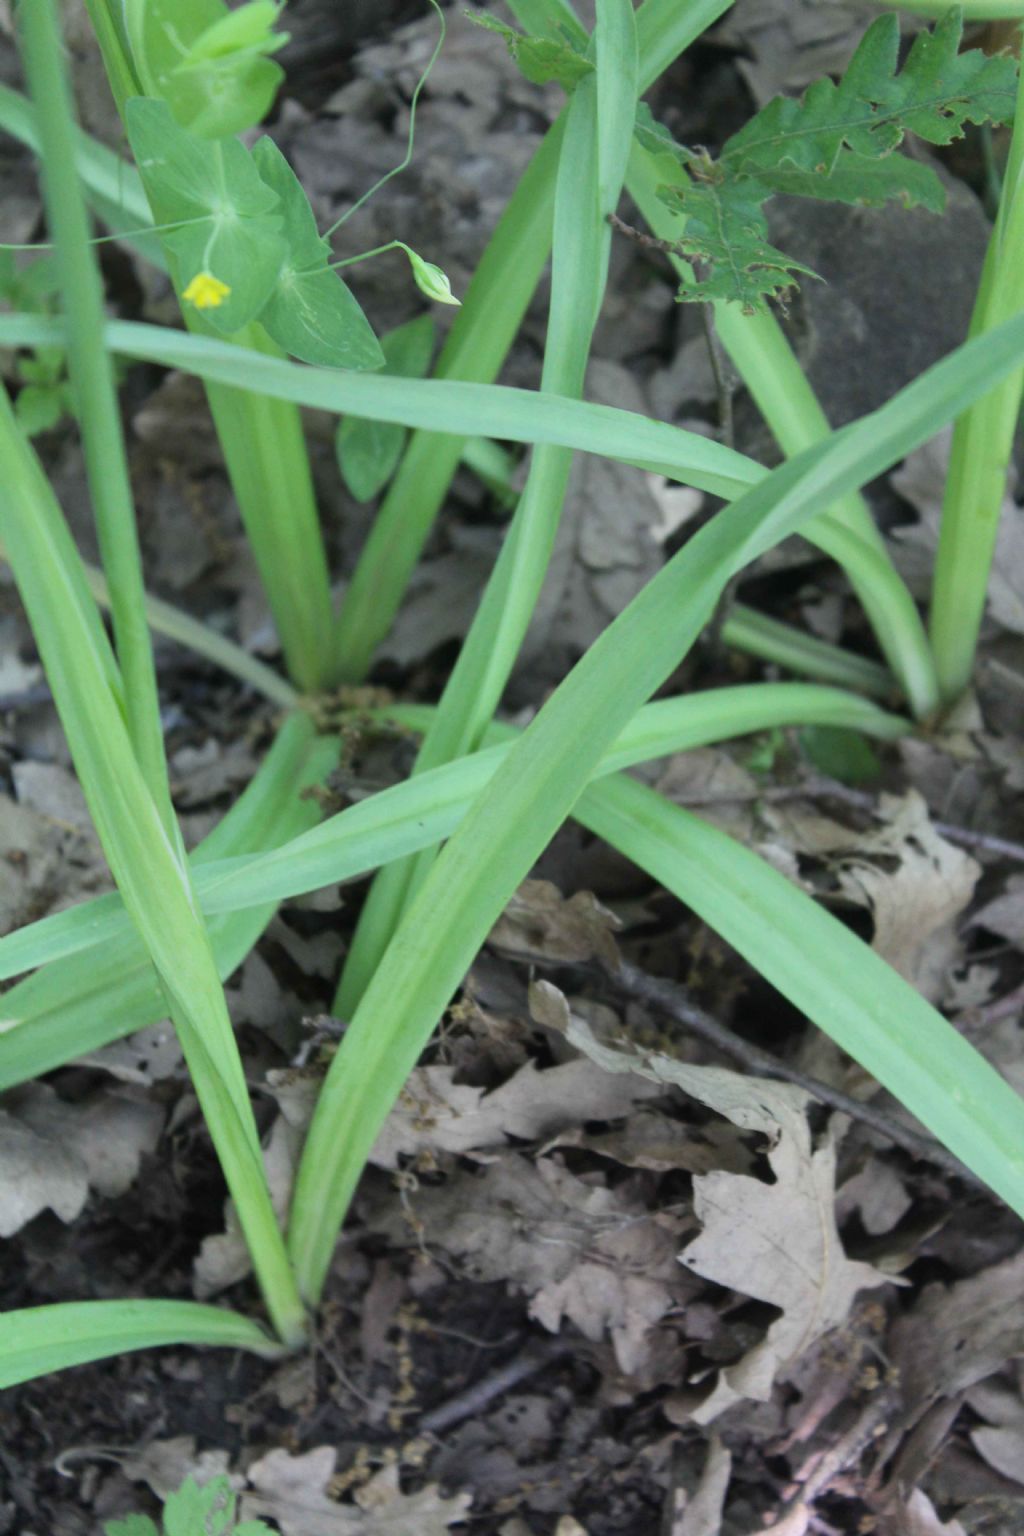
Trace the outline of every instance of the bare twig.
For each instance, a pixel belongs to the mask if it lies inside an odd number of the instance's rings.
[[[566,1339],[553,1338],[531,1343],[504,1365],[424,1415],[419,1426],[422,1431],[435,1433],[445,1430],[486,1409],[493,1401],[571,1351],[573,1346]]]
[[[876,1107],[860,1101],[803,1072],[739,1036],[693,1002],[682,987],[666,979],[653,976],[625,962],[616,970],[607,969],[605,975],[622,994],[651,1006],[705,1040],[750,1071],[759,1075],[791,1082],[828,1107],[859,1121],[915,1157],[926,1159],[959,1178],[990,1194],[982,1183],[939,1143],[922,1131],[906,1126]]]

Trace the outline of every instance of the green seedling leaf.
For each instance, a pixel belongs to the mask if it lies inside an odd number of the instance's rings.
[[[843,783],[854,785],[876,782],[881,774],[881,765],[877,754],[864,736],[857,731],[829,725],[812,725],[803,729],[799,734],[800,745],[805,755],[817,770]]]
[[[165,102],[136,97],[127,104],[125,127],[157,224],[181,224],[163,239],[176,260],[184,298],[204,310],[213,327],[225,334],[233,334],[257,316],[267,303],[286,256],[278,194],[262,181],[249,153],[236,140],[201,141],[177,126]]]
[[[227,1476],[219,1476],[202,1486],[190,1477],[166,1500],[163,1513],[163,1536],[274,1536],[265,1522],[257,1520],[235,1523],[237,1496]],[[104,1523],[105,1536],[160,1536],[154,1523],[148,1516],[132,1515],[125,1518]]]
[[[336,437],[336,448],[339,465],[345,484],[357,501],[365,502],[374,498],[392,476],[408,437],[408,430],[400,425],[346,415],[340,422]],[[398,377],[423,378],[428,370],[435,340],[435,326],[431,315],[422,315],[381,337],[385,372]]]
[[[262,137],[253,150],[252,161],[263,182],[277,197],[287,251],[274,288],[260,316],[261,324],[282,348],[307,363],[357,370],[376,370],[384,364],[384,354],[359,304],[336,271],[329,270],[330,246],[319,234],[307,196],[285,157],[269,137]]]
[[[71,413],[72,403],[70,391],[66,383],[28,384],[19,391],[14,405],[15,415],[19,425],[28,437],[32,437],[55,428],[65,415]]]
[[[231,12],[221,0],[127,0],[125,15],[135,65],[147,93],[166,102],[178,124],[203,137],[216,139],[241,132],[262,120],[271,105],[284,71],[266,56],[287,42],[287,35],[272,30],[281,8],[271,0],[253,0]]]
[[[809,270],[770,246],[763,206],[778,193],[852,204],[879,205],[891,200],[937,213],[944,209],[945,192],[933,168],[895,153],[909,132],[939,146],[962,136],[967,123],[1002,122],[1013,116],[1017,65],[1009,55],[988,56],[980,48],[959,53],[963,14],[955,7],[929,32],[919,34],[901,70],[899,66],[899,24],[896,15],[879,16],[865,34],[843,78],[816,81],[801,98],[776,97],[726,143],[717,159],[678,144],[641,103],[634,133],[642,146],[671,164],[662,201],[687,221],[676,249],[696,263],[695,282],[680,287],[680,301],[728,300],[750,311],[765,310],[767,298],[777,296]]]
[[[502,36],[505,40],[511,56],[525,78],[536,85],[554,81],[570,94],[582,78],[593,71],[595,65],[584,56],[565,30],[561,29],[564,40],[529,36],[519,32],[488,13],[474,13],[466,11],[467,18],[477,24]]]

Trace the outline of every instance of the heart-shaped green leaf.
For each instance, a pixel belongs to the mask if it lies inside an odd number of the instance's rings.
[[[176,260],[182,293],[203,310],[216,329],[227,335],[238,331],[264,309],[287,254],[277,193],[263,182],[248,152],[236,140],[201,141],[177,125],[166,103],[138,97],[127,104],[126,125],[132,148],[157,224],[181,224],[163,239]]]
[[[277,196],[287,250],[277,281],[259,319],[272,338],[289,353],[308,363],[357,370],[373,370],[384,366],[384,353],[358,302],[336,272],[329,269],[330,246],[320,237],[308,198],[287,161],[270,137],[258,140],[251,158],[265,186]]]

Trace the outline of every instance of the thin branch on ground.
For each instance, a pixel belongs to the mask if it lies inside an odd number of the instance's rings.
[[[925,1133],[903,1124],[878,1108],[858,1100],[805,1073],[736,1034],[691,1000],[682,986],[664,978],[652,976],[632,964],[622,963],[617,970],[605,969],[604,975],[623,996],[650,1006],[709,1043],[752,1073],[793,1083],[825,1105],[860,1122],[916,1158],[926,1159],[958,1178],[990,1193],[987,1188],[939,1143]]]
[[[811,776],[797,784],[772,786],[733,793],[702,796],[688,796],[679,802],[693,809],[717,805],[750,802],[779,803],[796,799],[833,799],[865,812],[879,820],[884,820],[884,814],[875,795],[824,776]],[[939,834],[962,847],[1005,857],[1024,864],[1024,844],[989,833],[976,830],[939,820],[932,820],[932,825]]]

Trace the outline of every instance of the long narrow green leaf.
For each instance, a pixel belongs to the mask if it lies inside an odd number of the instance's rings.
[[[582,823],[643,868],[693,910],[871,1074],[1018,1213],[1024,1216],[1024,1100],[942,1016],[855,934],[752,851],[634,780],[619,776],[588,788],[575,811]]]
[[[594,39],[595,71],[577,84],[569,106],[556,181],[551,300],[541,383],[543,393],[565,397],[581,397],[593,331],[604,296],[611,240],[607,216],[618,205],[636,113],[637,51],[635,19],[631,0],[598,0]],[[555,543],[572,464],[572,454],[560,446],[545,444],[534,449],[527,480],[505,541],[417,759],[414,772],[423,772],[474,749],[497,708],[537,603]],[[333,1008],[350,1017],[404,910],[427,873],[434,856],[430,849],[408,863],[392,865],[378,876],[362,910]]]
[[[970,685],[1024,390],[1024,370],[1018,370],[966,411],[954,426],[934,571],[929,626],[944,703],[951,706]],[[996,221],[991,235],[970,327],[970,335],[977,335],[1024,309],[1024,72],[1019,77],[1017,110]]]
[[[781,466],[698,532],[607,629],[547,702],[449,841],[387,950],[330,1067],[308,1135],[295,1191],[289,1245],[305,1296],[318,1299],[328,1270],[336,1236],[372,1142],[414,1063],[495,918],[578,798],[611,740],[686,654],[732,575],[844,493],[882,472],[1017,365],[1024,354],[1024,318],[963,346],[913,383],[885,407]]]
[[[247,1350],[268,1359],[278,1358],[285,1352],[263,1329],[247,1318],[227,1310],[188,1301],[164,1300],[70,1302],[0,1313],[0,1389],[76,1365],[140,1350],[174,1345],[205,1345]]]
[[[77,404],[90,495],[110,598],[117,657],[122,677],[126,727],[144,780],[169,837],[178,839],[177,824],[170,801],[153,655],[145,613],[141,559],[112,361],[102,344],[103,292],[75,161],[75,136],[70,90],[64,65],[64,44],[54,0],[36,0],[18,10],[18,28],[23,61],[37,113],[45,207],[54,241],[63,305],[67,317],[69,373]]]
[[[18,430],[6,393],[0,388],[0,453],[7,475],[0,497],[0,530],[44,664],[89,809],[114,878],[157,969],[236,1206],[274,1322],[285,1339],[302,1338],[305,1323],[269,1195],[246,1083],[213,957],[179,845],[171,839],[140,772],[116,698],[109,687],[91,598],[86,594],[78,554],[39,463]]]
[[[507,754],[508,746],[496,745],[465,759],[396,785],[350,807],[307,832],[259,854],[230,857],[241,837],[224,844],[194,871],[197,897],[206,915],[229,913],[296,896],[360,876],[385,863],[435,844],[448,835]],[[888,740],[907,734],[910,723],[853,694],[815,685],[785,683],[748,685],[658,701],[637,711],[594,770],[601,775],[661,756],[764,729],[797,724],[836,725]],[[123,941],[129,923],[119,896],[101,896],[34,923],[0,941],[0,980],[41,965],[41,978],[65,958],[110,948]],[[434,712],[426,706],[394,705],[379,712],[382,723],[390,719],[414,730],[426,730]],[[0,1018],[0,1080],[7,1035],[20,1022],[16,1001],[32,984],[32,978],[3,995],[4,1018]],[[510,741],[516,734],[511,728],[494,725],[488,739]]]
[[[64,949],[60,957],[5,993],[0,1009],[0,1092],[53,1069],[165,1017],[168,1005],[155,970],[118,897],[104,903],[111,920],[105,939],[85,950]],[[323,781],[337,759],[337,744],[326,738],[314,739],[313,723],[304,715],[293,715],[285,724],[248,787],[192,856],[193,867],[277,847],[308,830],[321,819],[318,804],[303,791]],[[277,902],[268,903],[212,916],[207,926],[219,977],[226,980],[244,959],[276,910]],[[30,938],[31,928],[12,936],[15,942]],[[87,905],[75,909],[89,927]]]
[[[860,492],[851,492],[822,512],[834,530],[829,538],[829,528],[816,519],[802,532],[842,563],[873,627],[885,655],[919,718],[930,716],[938,702],[937,676],[924,626],[909,592],[893,567],[882,538]],[[740,305],[718,302],[713,306],[715,329],[783,452],[792,455],[826,438],[831,428],[777,321],[769,314],[745,315]],[[656,237],[673,241],[679,236],[679,221],[659,198],[659,186],[667,179],[686,176],[679,165],[668,166],[635,143],[627,188]],[[693,282],[693,270],[681,257],[668,256],[681,282]]]
[[[519,183],[478,266],[434,373],[436,379],[489,383],[496,378],[545,266],[551,245],[554,184],[566,114],[562,115],[546,136]],[[369,535],[338,618],[336,643],[344,680],[361,682],[376,648],[392,624],[407,585],[456,468],[464,439],[455,433],[444,439],[419,432],[413,437]],[[683,6],[678,0],[644,0],[637,13],[640,88],[645,91],[681,52],[728,9],[733,0],[700,0]],[[532,4],[533,22],[545,8],[550,22],[565,22],[566,7],[557,0],[546,6]],[[581,26],[573,31],[577,42],[587,38]]]
[[[494,437],[529,443],[552,443],[614,458],[679,479],[723,497],[735,497],[766,474],[753,460],[698,435],[621,409],[500,386],[486,388],[455,381],[411,380],[380,374],[351,374],[299,365],[224,342],[132,322],[109,322],[105,331],[107,346],[123,355],[145,359],[212,380],[295,403],[454,435]],[[0,316],[0,345],[61,345],[65,336],[60,320],[21,314]]]

